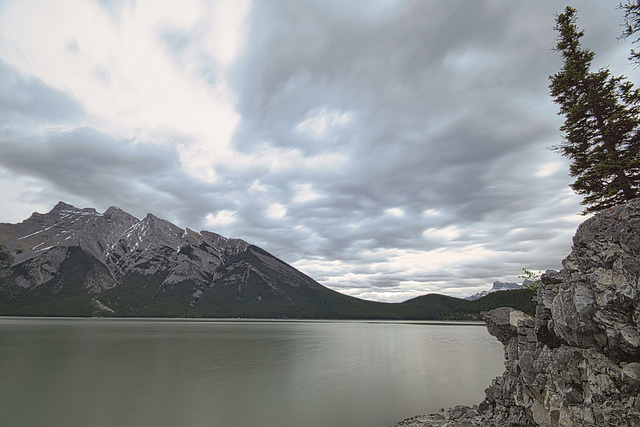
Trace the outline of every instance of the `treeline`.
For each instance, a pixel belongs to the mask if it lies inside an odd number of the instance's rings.
[[[144,281],[134,278],[129,286],[119,286],[99,294],[87,295],[63,295],[44,292],[0,300],[0,315],[17,316],[118,317],[221,318],[337,319],[384,320],[482,320],[482,313],[498,307],[509,306],[533,315],[535,311],[534,292],[527,290],[512,290],[493,293],[474,301],[467,300],[436,294],[425,295],[400,303],[385,303],[361,300],[356,298],[346,301],[342,295],[334,299],[325,295],[317,299],[305,294],[303,298],[288,300],[251,300],[227,299],[219,295],[192,306],[183,301],[182,292],[166,293],[152,299],[148,295],[161,278]],[[112,312],[100,307],[109,307]]]

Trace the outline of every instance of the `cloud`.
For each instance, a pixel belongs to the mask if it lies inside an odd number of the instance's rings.
[[[429,239],[433,238],[448,241],[454,240],[458,238],[462,233],[460,229],[454,225],[443,228],[429,228],[423,232],[424,237]]]
[[[294,184],[293,186],[295,194],[293,198],[293,203],[308,203],[323,198],[322,194],[315,191],[312,184],[308,183],[302,183],[298,184]]]
[[[206,212],[225,207],[229,204],[220,198],[213,201],[204,199],[200,196],[211,190],[182,170],[177,152],[157,145],[103,134],[93,129],[80,127],[68,130],[54,128],[34,134],[15,135],[0,142],[0,165],[5,171],[40,182],[38,200],[62,199],[105,210],[110,205],[118,206],[141,218],[148,212],[166,212],[164,216],[185,226],[202,224]]]
[[[177,147],[183,167],[191,174],[209,181],[216,180],[216,164],[232,156],[233,152],[228,147],[240,119],[234,107],[235,100],[226,80],[226,68],[242,45],[242,24],[248,2],[217,2],[208,8],[200,2],[125,3],[117,7],[117,21],[101,7],[91,2],[76,3],[62,0],[52,9],[46,3],[35,1],[29,14],[23,12],[15,2],[7,2],[0,17],[0,23],[6,28],[0,41],[7,58],[23,76],[37,76],[52,89],[72,93],[90,117],[87,123],[101,131],[135,137],[140,134],[167,130],[191,136]],[[184,49],[175,49],[176,42],[168,34],[184,33]],[[213,78],[207,70],[218,70]],[[37,35],[30,31],[33,27],[38,29]],[[211,39],[226,42],[222,46]],[[163,142],[159,137],[155,143]]]
[[[347,112],[328,111],[325,107],[318,111],[314,111],[310,113],[309,117],[300,123],[295,127],[295,131],[301,133],[306,134],[315,139],[322,139],[335,128],[340,128],[348,124],[352,119],[351,113]]]
[[[385,210],[385,213],[393,217],[401,218],[405,216],[405,215],[404,211],[400,208],[390,208]]]
[[[50,87],[40,79],[36,77],[28,77],[23,75],[0,58],[0,114],[3,118],[0,123],[5,131],[13,129],[20,126],[48,124],[53,125],[68,125],[79,122],[84,117],[84,110],[80,102],[67,92]]]
[[[279,219],[284,218],[287,214],[287,207],[279,203],[273,203],[267,208],[266,213],[267,216],[274,219]]]
[[[113,204],[141,217],[150,211],[183,227],[209,230],[257,244],[328,286],[354,296],[396,301],[433,291],[459,296],[472,294],[495,280],[516,281],[522,267],[540,270],[559,267],[578,223],[579,199],[569,190],[568,162],[547,149],[559,142],[561,119],[548,95],[548,76],[559,69],[561,58],[554,51],[554,14],[562,7],[552,1],[507,3],[451,1],[446,3],[401,1],[148,2],[144,1],[74,2],[61,0],[53,5],[35,0],[28,9],[19,1],[0,2],[0,194],[10,207],[0,220],[20,221],[33,210],[46,211],[59,200],[104,209]],[[611,5],[589,0],[580,4],[580,24],[588,28],[585,43],[596,52],[597,64],[613,64],[615,74],[628,73],[628,44],[616,42],[622,15]]]
[[[232,224],[236,219],[235,217],[236,213],[229,210],[222,210],[214,214],[212,213],[206,215],[206,222],[208,226],[213,227],[217,227]]]
[[[534,174],[535,176],[540,178],[549,176],[554,174],[562,170],[563,163],[558,161],[554,161],[539,165],[537,170]]]

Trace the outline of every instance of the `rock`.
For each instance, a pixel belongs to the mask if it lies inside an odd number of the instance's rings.
[[[632,362],[623,366],[622,371],[622,380],[626,383],[636,386],[640,384],[640,363]]]
[[[488,313],[484,317],[489,333],[497,338],[501,342],[505,344],[517,334],[517,323],[512,323],[511,318],[511,312],[516,310],[506,307],[495,309]]]
[[[547,270],[546,272],[542,274],[540,278],[543,284],[547,287],[549,287],[562,283],[562,277],[559,272],[558,272],[554,270]]]
[[[484,314],[488,331],[505,345],[505,372],[486,389],[484,401],[475,408],[465,409],[458,407],[435,414],[413,418],[411,426],[640,426],[640,269],[640,198],[625,204],[596,215],[580,225],[573,240],[572,252],[563,262],[564,267],[560,272],[548,271],[540,277],[545,287],[538,290],[535,319],[510,308],[499,308]]]
[[[409,418],[402,421],[394,426],[411,427],[421,427],[425,426],[442,427],[479,427],[483,426],[482,422],[482,417],[477,407],[457,406],[448,410],[441,409],[439,413],[428,415],[422,415]]]

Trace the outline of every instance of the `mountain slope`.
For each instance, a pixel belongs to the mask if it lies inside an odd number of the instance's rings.
[[[102,214],[92,209],[82,209],[60,202],[47,214],[34,213],[30,218],[18,224],[0,224],[0,308],[2,314],[157,316],[292,317],[327,317],[363,315],[373,317],[382,315],[376,303],[363,301],[332,291],[260,248],[238,239],[229,239],[214,233],[180,228],[151,214],[140,220],[113,206]]]
[[[428,295],[398,304],[365,301],[331,290],[260,248],[239,239],[229,239],[211,232],[185,229],[149,214],[141,220],[113,206],[102,214],[93,209],[82,209],[60,202],[48,214],[35,213],[20,224],[0,224],[0,315],[206,317],[412,319],[478,318],[481,304],[441,295]]]

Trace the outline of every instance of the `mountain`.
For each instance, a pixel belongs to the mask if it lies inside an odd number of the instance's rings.
[[[494,281],[491,289],[487,291],[482,291],[465,298],[466,300],[473,301],[477,300],[492,293],[500,291],[511,290],[515,290],[524,289],[524,285],[530,282],[527,278],[521,285],[515,283]]]
[[[101,213],[91,208],[82,209],[60,202],[47,214],[34,213],[23,222],[16,224],[0,224],[0,315],[163,317],[349,318],[406,319],[477,318],[480,312],[460,299],[441,295],[429,295],[397,304],[367,301],[348,296],[329,289],[259,247],[239,239],[229,239],[213,232],[184,229],[150,214],[141,220],[113,206]]]
[[[500,307],[511,307],[532,315],[535,314],[535,292],[527,289],[513,289],[490,293],[485,296],[473,301],[464,299],[454,298],[442,295],[434,294],[430,294],[417,297],[401,303],[404,309],[405,315],[410,318],[426,311],[432,313],[435,318],[443,320],[478,319],[482,319],[482,313]]]
[[[82,209],[60,202],[47,214],[34,213],[30,218],[18,224],[0,224],[0,243],[4,266],[0,274],[0,295],[4,304],[13,306],[16,313],[71,314],[85,313],[151,316],[171,315],[222,316],[307,316],[326,315],[324,305],[359,305],[359,300],[332,291],[265,251],[240,239],[229,239],[211,232],[184,229],[151,214],[140,220],[116,207],[111,207],[102,214],[91,208]]]

